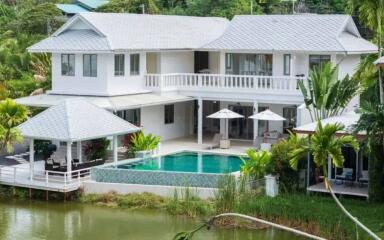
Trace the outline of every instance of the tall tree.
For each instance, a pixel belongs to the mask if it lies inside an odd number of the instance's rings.
[[[384,181],[384,161],[382,158],[384,154],[384,105],[364,102],[358,112],[362,114],[355,127],[355,132],[366,131],[366,137],[368,150],[370,154],[369,159],[369,183],[368,188],[369,196],[370,200],[384,202],[384,189],[382,185]]]
[[[11,152],[13,149],[13,144],[17,143],[22,142],[23,138],[20,132],[16,127],[28,118],[28,111],[26,107],[18,104],[11,99],[7,99],[0,102],[0,151],[4,151]]]
[[[384,18],[384,0],[348,0],[347,10],[352,14],[357,13],[360,21],[365,25],[372,31],[375,33],[377,40],[379,54],[378,55],[380,58],[382,55],[382,34],[383,34],[382,30]],[[382,78],[382,74],[380,68],[378,73],[379,79],[379,85],[380,103],[383,104],[384,102],[384,98]]]
[[[304,102],[310,114],[313,121],[326,118],[340,114],[354,97],[359,93],[359,83],[355,78],[350,79],[348,75],[343,79],[339,81],[338,76],[338,68],[331,65],[331,63],[327,63],[318,68],[311,70],[307,83],[303,80],[299,82],[299,86],[304,98]]]

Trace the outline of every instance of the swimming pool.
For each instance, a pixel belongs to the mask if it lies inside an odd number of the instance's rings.
[[[238,174],[242,163],[241,157],[234,155],[229,155],[195,152],[180,152],[157,157],[148,158],[123,161],[118,166],[103,166],[92,168],[91,173],[91,179],[97,182],[112,183],[142,184],[147,185],[182,186],[209,188],[217,188],[220,181],[226,174]]]
[[[118,165],[118,168],[125,169],[145,170],[154,171],[188,172],[199,173],[228,173],[235,172],[239,171],[242,162],[239,156],[228,155],[206,154],[198,152],[182,152],[148,159],[143,159],[142,161]]]

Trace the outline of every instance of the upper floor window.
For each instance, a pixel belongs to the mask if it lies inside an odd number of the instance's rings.
[[[309,55],[309,69],[311,70],[315,68],[321,68],[322,65],[331,61],[331,56],[329,55]]]
[[[75,74],[75,55],[73,54],[62,54],[61,57],[61,72],[63,76],[74,76]]]
[[[225,57],[226,65],[226,69],[232,69],[232,65],[233,57],[232,53],[227,53]]]
[[[84,54],[83,57],[83,76],[90,77],[97,77],[97,55],[95,54]]]
[[[138,54],[131,54],[130,57],[130,75],[139,75],[140,71],[140,55]]]
[[[284,75],[289,76],[291,73],[291,55],[289,54],[284,54]]]
[[[115,54],[114,59],[114,70],[115,76],[124,76],[125,60],[125,55],[123,54]]]
[[[174,123],[174,105],[172,104],[170,105],[165,105],[164,108],[164,123],[166,124],[170,124]]]

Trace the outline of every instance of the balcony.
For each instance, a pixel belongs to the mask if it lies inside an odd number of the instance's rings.
[[[146,88],[155,92],[165,92],[176,91],[191,96],[201,96],[210,97],[212,94],[231,95],[230,98],[236,97],[240,99],[243,97],[247,99],[255,99],[262,96],[267,98],[276,99],[276,95],[279,100],[285,96],[288,97],[287,101],[299,102],[303,101],[301,93],[298,87],[298,81],[306,79],[302,77],[278,76],[266,76],[244,75],[210,74],[176,73],[172,74],[149,74],[145,75],[145,86]]]

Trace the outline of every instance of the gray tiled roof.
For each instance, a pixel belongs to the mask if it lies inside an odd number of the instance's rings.
[[[109,44],[109,50],[140,50],[177,49],[190,49],[197,48],[219,37],[224,31],[229,21],[223,18],[162,15],[125,14],[117,13],[96,13],[88,12],[79,14],[74,18],[79,17],[89,23],[107,39]],[[105,50],[106,44],[102,36],[91,36],[86,34],[81,31],[64,31],[57,36],[52,36],[43,42],[36,44],[28,49],[32,51],[38,51],[51,50],[52,44],[56,50],[84,47],[86,51],[88,46],[84,46],[87,42],[101,50]],[[77,37],[83,39],[79,42],[73,42]]]
[[[60,50],[61,51],[109,51],[110,47],[107,39],[98,35],[95,31],[91,30],[67,30],[66,32],[57,37],[50,37],[39,42],[29,48],[30,50],[47,52]]]
[[[67,141],[76,141],[92,139],[101,137],[131,133],[140,130],[139,128],[105,110],[82,99],[67,99],[61,103],[48,109],[24,122],[18,127],[24,136],[39,139]]]
[[[335,51],[337,52],[352,51],[376,51],[377,47],[360,37],[351,17],[347,15],[323,15],[311,14],[309,15],[270,15],[236,16],[234,18],[225,32],[220,38],[204,46],[205,49],[225,49],[240,50],[293,51],[331,52]],[[353,34],[341,34],[344,29],[350,30]]]

